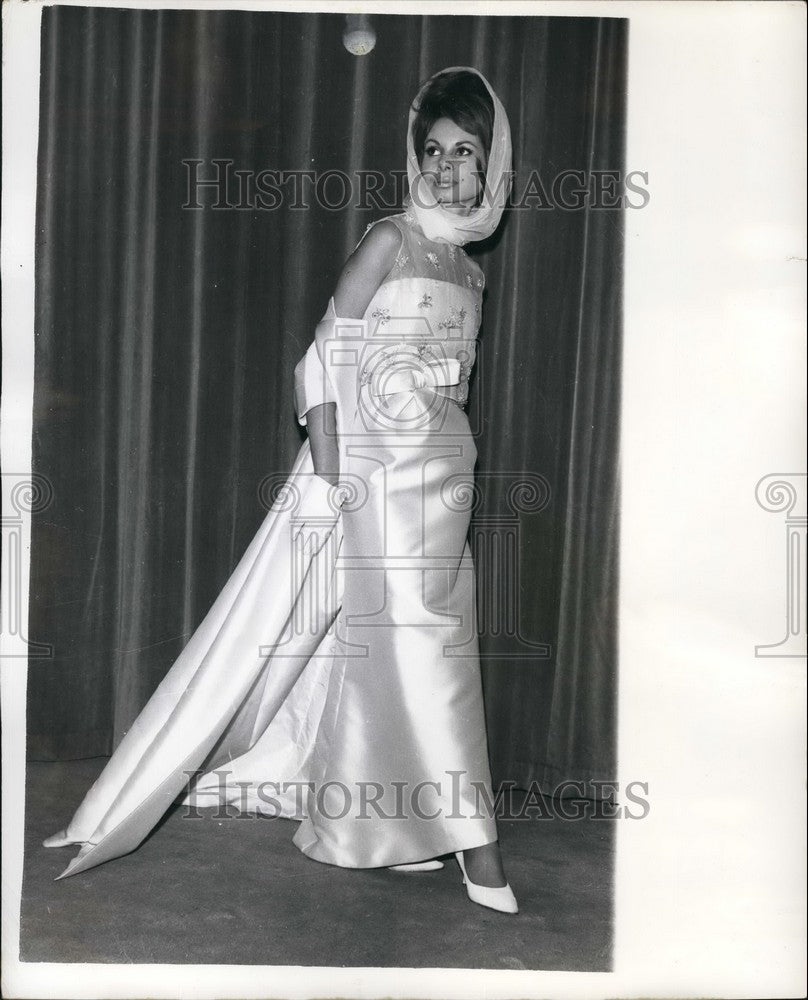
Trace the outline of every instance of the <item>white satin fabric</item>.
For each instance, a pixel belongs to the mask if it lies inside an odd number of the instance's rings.
[[[481,272],[457,246],[429,241],[410,216],[391,217],[403,237],[396,263],[359,321],[336,317],[333,300],[294,376],[298,419],[324,400],[336,401],[341,477],[348,499],[314,475],[308,441],[303,444],[287,483],[221,594],[84,799],[66,830],[47,841],[48,846],[82,845],[63,878],[135,849],[179,795],[189,806],[231,802],[242,809],[302,820],[293,842],[313,859],[350,868],[409,863],[495,841],[496,822],[485,804],[491,793],[476,630],[474,570],[467,538],[476,450],[463,404],[474,359],[483,281]]]
[[[337,400],[341,477],[354,495],[342,506],[341,602],[331,675],[310,772],[315,788],[330,788],[319,803],[311,792],[294,843],[312,858],[341,865],[365,867],[406,863],[495,841],[496,825],[483,806],[491,794],[475,614],[475,577],[467,536],[477,451],[461,401],[465,399],[477,332],[482,281],[479,271],[458,248],[433,243],[404,216],[392,219],[403,235],[396,266],[370,302],[361,325],[335,318],[334,338],[321,344],[321,354]],[[343,814],[346,786],[357,799],[364,784],[374,807]]]
[[[329,630],[338,606],[334,566],[342,535],[337,507],[326,503],[333,491],[313,471],[308,440],[302,445],[288,481],[218,598],[120,744],[78,808],[67,828],[47,841],[46,846],[82,845],[78,854],[59,877],[75,874],[136,848],[201,767],[230,769],[232,780],[239,776],[227,763],[260,747],[281,746],[276,760],[265,762],[273,769],[268,776],[293,779],[304,749],[299,733],[317,722],[313,714],[297,715],[294,729],[290,726],[288,697],[294,689],[298,708],[308,696],[316,710],[316,696],[329,661]],[[285,726],[292,737],[291,743],[275,738]],[[294,616],[305,618],[308,627],[299,629]],[[278,719],[270,733],[268,722]]]

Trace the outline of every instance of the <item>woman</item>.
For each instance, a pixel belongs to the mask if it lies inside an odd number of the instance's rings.
[[[293,842],[314,860],[345,866],[420,871],[443,867],[435,858],[455,851],[470,899],[503,912],[518,911],[500,860],[491,795],[476,632],[474,571],[466,535],[476,451],[464,409],[484,286],[481,271],[461,250],[462,243],[488,236],[499,222],[510,183],[510,141],[507,117],[493,90],[475,69],[453,68],[437,74],[421,90],[410,112],[408,147],[410,194],[405,212],[372,225],[347,263],[309,349],[295,372],[297,415],[309,432],[286,487],[210,612],[113,755],[68,827],[45,845],[83,844],[63,878],[135,848],[192,777],[185,803],[236,802],[244,808],[302,820]],[[279,599],[291,582],[291,604]],[[290,515],[289,496],[301,501]]]

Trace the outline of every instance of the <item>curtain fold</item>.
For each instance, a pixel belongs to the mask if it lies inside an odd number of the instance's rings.
[[[407,107],[422,80],[446,65],[474,65],[488,77],[509,112],[513,132],[517,195],[536,173],[548,188],[560,170],[624,170],[627,22],[621,19],[376,15],[377,49],[358,59],[341,46],[342,15],[52,7],[43,9],[41,113],[38,191],[34,470],[52,482],[54,502],[33,520],[30,627],[32,640],[52,643],[55,657],[29,665],[28,752],[36,760],[110,754],[210,606],[265,515],[261,483],[290,468],[302,438],[293,411],[293,369],[310,342],[345,258],[371,220],[397,209],[391,175],[404,173]],[[468,416],[478,435],[480,503],[473,517],[491,767],[496,781],[539,782],[549,792],[561,781],[611,780],[615,776],[619,406],[623,224],[621,211],[514,207],[493,239],[468,248],[486,272],[487,293]],[[385,205],[319,207],[304,172],[383,170]],[[237,171],[297,171],[308,208],[255,206]],[[188,208],[191,170],[208,179],[228,167],[231,209],[213,209],[216,191],[201,190],[202,209]]]

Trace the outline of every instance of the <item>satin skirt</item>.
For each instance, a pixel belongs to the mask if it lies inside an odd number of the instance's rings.
[[[205,619],[118,747],[65,830],[46,841],[47,846],[81,845],[79,852],[59,877],[70,876],[135,849],[173,803],[189,807],[229,804],[240,810],[301,821],[293,841],[311,859],[347,867],[371,867],[412,862],[496,840],[477,644],[474,571],[467,539],[476,451],[464,410],[427,389],[389,395],[370,422],[360,406],[341,452],[341,477],[355,488],[343,506],[300,519],[288,498],[304,499],[314,480],[308,440],[301,448],[287,484]]]
[[[306,816],[293,839],[310,858],[343,866],[366,867],[412,862],[489,843],[498,837],[490,806],[491,787],[481,684],[475,606],[475,574],[467,538],[472,506],[474,469],[477,453],[465,411],[450,399],[425,389],[395,393],[358,410],[347,436],[342,473],[354,492],[342,509],[343,540],[338,563],[341,580],[341,607],[337,617],[331,673],[310,767],[313,786],[306,798]]]

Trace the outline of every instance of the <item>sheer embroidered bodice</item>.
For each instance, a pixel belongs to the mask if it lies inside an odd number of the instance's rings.
[[[413,371],[423,370],[429,376],[428,364],[441,365],[459,373],[457,384],[434,383],[434,391],[464,406],[468,398],[468,383],[476,358],[476,339],[479,327],[484,280],[482,271],[459,246],[428,240],[412,217],[404,213],[386,220],[396,225],[401,235],[401,244],[394,264],[365,311],[368,342],[359,371],[360,385],[368,386],[374,378],[407,366]],[[456,366],[445,365],[452,359],[456,360]]]

